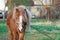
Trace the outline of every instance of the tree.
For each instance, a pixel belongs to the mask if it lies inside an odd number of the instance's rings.
[[[7,0],[7,4],[6,4],[9,8],[10,9],[14,8],[14,5],[18,6],[21,5],[29,6],[30,4],[30,0]]]
[[[7,4],[6,4],[10,10],[11,9],[13,8],[13,0],[7,0]]]

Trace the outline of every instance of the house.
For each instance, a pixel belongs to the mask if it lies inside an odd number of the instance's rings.
[[[5,16],[4,14],[5,12],[6,6],[5,5],[7,2],[7,0],[0,0],[0,18],[1,16],[4,20]]]
[[[34,6],[31,6],[31,10],[33,13],[34,15],[35,13],[35,16],[39,17],[47,15],[52,18],[51,14],[52,16],[53,14],[53,12],[58,5],[60,4],[60,0],[32,0],[34,4]],[[51,13],[48,12],[49,10],[50,12]]]

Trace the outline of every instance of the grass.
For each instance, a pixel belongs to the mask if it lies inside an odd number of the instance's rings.
[[[45,30],[49,31],[56,30],[60,30],[60,27],[58,27],[55,25],[32,25],[33,28],[40,30]]]
[[[6,21],[0,21],[0,32],[7,32]]]
[[[28,30],[26,30],[25,38],[23,39],[28,40],[60,40],[60,27],[56,26],[58,25],[53,24],[49,25],[45,25],[41,24],[42,25],[31,25],[31,32]],[[8,35],[9,36],[7,31],[6,22],[7,21],[2,22],[4,21],[0,21],[0,40],[8,40],[9,39]],[[49,38],[48,36],[45,35],[49,35],[51,37],[53,38]]]
[[[35,19],[31,19],[32,24],[33,23],[40,22],[48,21],[46,19],[42,19],[39,18]]]

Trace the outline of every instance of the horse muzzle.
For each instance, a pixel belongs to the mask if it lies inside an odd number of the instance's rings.
[[[27,22],[23,22],[19,24],[18,29],[20,32],[24,32],[27,24]]]
[[[20,32],[24,32],[25,30],[26,25],[28,24],[23,22],[22,25],[19,25],[18,29]]]

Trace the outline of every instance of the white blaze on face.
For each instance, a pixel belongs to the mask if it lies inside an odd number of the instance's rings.
[[[22,16],[19,16],[19,26],[18,28],[21,32],[22,26]]]

